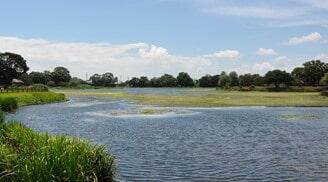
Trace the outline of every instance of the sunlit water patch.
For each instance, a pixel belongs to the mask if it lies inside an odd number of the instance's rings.
[[[118,101],[92,97],[72,97],[70,102],[46,105],[23,107],[14,114],[9,114],[8,119],[17,119],[35,130],[57,134],[65,134],[89,139],[95,143],[104,144],[117,156],[118,168],[118,181],[151,181],[155,180],[168,181],[319,181],[328,181],[328,108],[276,108],[254,107],[214,108],[161,108],[138,105],[122,100]],[[303,117],[291,120],[296,122],[287,122],[281,115],[294,118],[301,113],[312,117]]]

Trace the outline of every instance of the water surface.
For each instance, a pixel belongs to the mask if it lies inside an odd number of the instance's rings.
[[[9,115],[9,119],[15,119],[38,131],[71,135],[89,139],[96,143],[104,144],[117,156],[118,170],[118,177],[120,181],[154,181],[158,180],[167,181],[236,181],[240,180],[253,181],[280,181],[284,180],[299,181],[328,181],[328,108],[283,108],[247,107],[219,108],[170,108],[169,112],[152,115],[127,114],[113,115],[112,110],[129,110],[134,111],[142,106],[123,100],[107,100],[103,98],[99,99],[95,97],[72,97],[69,102],[63,103],[25,107],[18,110],[15,114]]]

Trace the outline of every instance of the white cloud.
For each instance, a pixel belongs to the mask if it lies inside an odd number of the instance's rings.
[[[293,37],[288,40],[290,41],[285,42],[284,45],[290,46],[297,45],[309,42],[315,42],[319,41],[322,37],[320,33],[316,32],[312,33],[311,34],[299,37]]]
[[[144,48],[140,48],[139,51],[139,55],[143,58],[150,58],[150,59],[154,58],[158,58],[165,57],[169,55],[167,50],[166,49],[161,47],[157,47],[153,45],[152,46]]]
[[[271,49],[261,48],[259,48],[256,53],[258,55],[265,56],[276,55],[276,54],[275,50]]]
[[[215,63],[216,60],[202,56],[197,56],[193,57],[172,55],[164,48],[144,43],[120,44],[98,43],[65,42],[53,41],[42,39],[23,39],[15,37],[0,37],[0,52],[14,52],[22,55],[28,62],[30,69],[36,71],[51,70],[57,66],[65,66],[71,71],[72,75],[84,78],[87,71],[89,75],[97,73],[111,72],[117,76],[126,79],[133,76],[139,76],[143,75],[150,76],[158,76],[165,73],[176,75],[180,71],[189,72],[194,78],[199,77],[208,73],[212,74],[217,73],[218,69]],[[237,55],[229,55],[227,51],[217,55],[220,57],[233,58]],[[235,53],[234,51],[229,53]]]
[[[224,50],[222,51],[216,52],[210,55],[204,55],[204,57],[216,59],[221,60],[238,60],[240,58],[240,54],[238,50],[234,50],[226,49],[228,50]]]

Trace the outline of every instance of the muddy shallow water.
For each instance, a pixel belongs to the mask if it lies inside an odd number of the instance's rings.
[[[38,131],[78,136],[106,146],[117,156],[118,176],[119,181],[150,181],[154,180],[181,181],[234,181],[238,180],[259,181],[278,181],[287,180],[310,181],[328,181],[328,108],[287,108],[243,107],[221,108],[151,108],[159,112],[148,114],[142,114],[138,112],[145,107],[123,100],[109,100],[92,97],[71,97],[70,102],[26,107],[20,109],[14,114],[9,115],[7,119],[15,119]]]

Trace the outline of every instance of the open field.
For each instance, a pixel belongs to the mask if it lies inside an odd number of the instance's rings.
[[[145,94],[141,93],[135,94],[128,93],[127,91],[116,89],[108,89],[104,90],[56,90],[56,92],[64,93],[68,96],[94,96],[111,98],[126,99],[132,100],[142,104],[146,104],[162,106],[191,107],[218,107],[241,106],[269,106],[276,107],[280,106],[301,107],[321,107],[328,106],[328,97],[321,96],[319,92],[265,92],[253,91],[247,92],[235,91],[209,90],[195,89],[185,90],[185,94]]]

